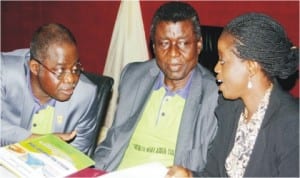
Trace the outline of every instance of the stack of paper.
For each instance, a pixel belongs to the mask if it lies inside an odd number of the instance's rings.
[[[94,161],[74,147],[63,141],[59,138],[53,135],[46,135],[44,136],[24,141],[14,144],[0,148],[0,165],[1,165],[19,177],[31,177],[31,178],[35,177],[44,178],[63,177],[73,173],[90,166],[94,165]]]
[[[162,164],[158,162],[152,162],[154,163],[149,163],[133,167],[105,174],[106,175],[99,176],[99,178],[164,178],[167,173],[168,169]]]

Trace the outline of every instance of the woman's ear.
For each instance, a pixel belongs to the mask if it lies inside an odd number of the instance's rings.
[[[33,73],[34,75],[38,75],[37,74],[39,70],[39,63],[34,60],[29,60],[28,64],[29,62],[29,66],[31,73]]]
[[[260,69],[260,67],[258,63],[256,61],[252,60],[247,60],[247,62],[249,73],[251,77],[255,75]]]

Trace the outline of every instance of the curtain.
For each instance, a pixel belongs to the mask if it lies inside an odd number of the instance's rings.
[[[121,1],[114,27],[107,56],[103,74],[109,76],[110,76],[114,79],[113,92],[111,100],[109,104],[108,111],[106,117],[104,126],[101,130],[100,137],[100,142],[105,138],[107,129],[109,129],[111,126],[116,108],[116,103],[118,92],[119,78],[122,70],[125,65],[131,62],[148,60],[149,58],[142,16],[140,5],[140,1]]]

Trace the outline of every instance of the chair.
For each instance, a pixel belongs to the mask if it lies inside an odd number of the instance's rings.
[[[97,113],[94,113],[97,115],[96,130],[95,134],[96,133],[92,139],[93,140],[93,144],[90,149],[87,153],[88,156],[92,157],[95,149],[97,145],[100,129],[103,125],[104,123],[107,110],[111,96],[112,92],[112,88],[114,81],[112,77],[94,74],[92,73],[84,72],[83,74],[93,82],[97,87],[96,103],[95,103],[98,107]]]
[[[223,29],[223,27],[213,26],[201,26],[201,30],[203,42],[203,47],[201,52],[198,58],[198,62],[208,69],[212,72],[214,73],[214,68],[218,60],[217,42],[220,35]]]

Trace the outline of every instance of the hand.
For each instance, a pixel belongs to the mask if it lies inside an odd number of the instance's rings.
[[[77,133],[76,131],[71,131],[73,132],[65,133],[52,133],[57,136],[63,140],[65,141],[69,141],[75,138],[75,137]]]
[[[73,132],[65,133],[52,133],[57,136],[64,141],[66,141],[66,142],[71,140],[74,139],[77,133],[76,131],[71,131]],[[41,134],[32,134],[28,139],[37,137],[42,136]]]
[[[166,176],[164,177],[167,178],[191,178],[193,177],[192,172],[188,170],[188,169],[181,166],[171,166],[171,168],[170,166]]]

